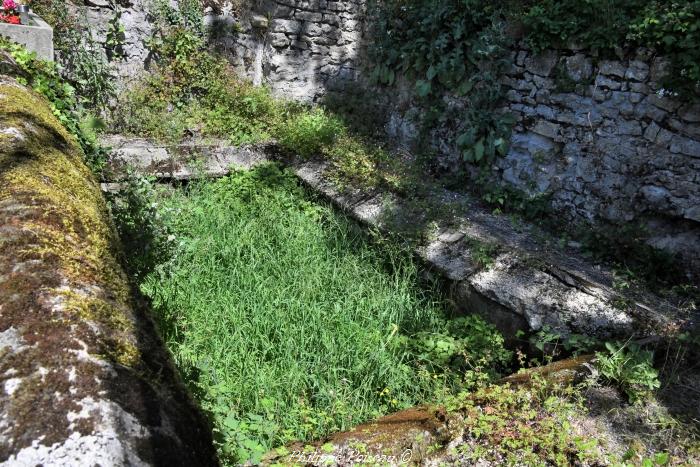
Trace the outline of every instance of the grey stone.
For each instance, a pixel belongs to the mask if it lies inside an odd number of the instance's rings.
[[[684,154],[696,158],[700,158],[700,142],[683,137],[679,136],[674,136],[671,141],[670,150],[671,152]]]
[[[624,78],[626,73],[627,69],[621,62],[617,61],[602,61],[599,66],[600,74],[608,76],[613,76],[619,78]]]
[[[13,41],[23,45],[31,52],[35,52],[39,58],[49,61],[54,61],[53,29],[45,21],[35,14],[30,13],[32,24],[28,25],[17,25],[5,23],[0,23],[0,35]]]
[[[656,139],[658,134],[661,129],[656,122],[652,121],[648,126],[645,131],[644,134],[644,138],[650,141],[654,142]]]
[[[271,32],[287,33],[296,34],[301,32],[301,23],[297,21],[293,20],[278,19],[274,19],[270,28]]]
[[[598,75],[595,81],[595,86],[605,88],[612,90],[618,90],[622,87],[621,83],[601,74],[602,75]]]
[[[551,73],[556,65],[558,60],[558,54],[554,51],[548,50],[536,56],[530,56],[525,59],[524,66],[531,73],[541,76],[548,77]]]
[[[645,197],[647,201],[656,206],[660,206],[666,203],[670,195],[667,189],[657,186],[650,185],[641,188],[640,193]]]
[[[536,124],[531,129],[531,131],[538,134],[554,140],[558,138],[561,130],[561,126],[557,124],[548,121],[542,120],[538,120]]]
[[[647,96],[647,102],[668,112],[673,112],[677,110],[681,106],[680,102],[674,99],[666,97],[659,96],[655,94]]]
[[[621,120],[617,122],[618,133],[621,135],[640,136],[643,134],[641,124],[637,121]]]
[[[569,77],[576,82],[581,82],[590,79],[593,70],[592,61],[583,54],[576,54],[576,55],[566,58],[565,61],[566,70]]]
[[[700,104],[696,103],[690,103],[692,104],[687,104],[680,109],[679,114],[680,118],[687,122],[696,123],[700,123]]]
[[[258,29],[267,29],[269,26],[269,21],[267,17],[260,15],[253,15],[251,18],[251,26]]]
[[[277,48],[283,48],[289,46],[290,41],[286,35],[282,33],[273,33],[269,35],[270,41],[270,46]]]
[[[645,81],[649,75],[649,67],[644,61],[635,60],[630,62],[628,70],[625,74],[625,78],[628,79],[641,82]]]

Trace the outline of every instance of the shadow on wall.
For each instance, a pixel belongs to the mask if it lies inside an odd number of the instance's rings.
[[[244,13],[240,19],[230,14],[208,16],[206,20],[209,27],[211,45],[230,60],[239,72],[257,84],[266,84],[279,96],[306,102],[316,102],[329,90],[343,88],[358,78],[358,60],[364,36],[365,0],[353,0],[342,2],[329,2],[322,0],[294,0],[283,3],[272,1],[259,2],[254,11]]]

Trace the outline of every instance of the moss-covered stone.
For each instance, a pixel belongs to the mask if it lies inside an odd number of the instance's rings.
[[[130,284],[120,265],[118,240],[98,184],[84,163],[78,144],[53,115],[46,101],[8,77],[0,77],[0,385],[0,460],[30,464],[56,463],[60,459],[83,464],[162,463],[186,465],[215,463],[210,430],[180,382],[144,309],[134,298]]]

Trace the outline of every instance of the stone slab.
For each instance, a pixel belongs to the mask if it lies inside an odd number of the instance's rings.
[[[37,15],[30,13],[31,25],[17,25],[0,23],[0,35],[25,46],[28,50],[37,54],[38,58],[48,61],[54,61],[53,28]]]

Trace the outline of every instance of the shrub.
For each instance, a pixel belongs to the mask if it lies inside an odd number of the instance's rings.
[[[281,145],[288,150],[306,157],[319,154],[325,149],[331,146],[343,132],[344,128],[339,120],[320,108],[315,108],[309,111],[293,116],[280,126],[276,133],[278,139]]]
[[[174,238],[171,234],[163,217],[170,213],[158,206],[158,195],[155,188],[153,179],[137,175],[134,171],[129,171],[121,189],[116,193],[107,195],[112,216],[125,252],[124,259],[125,267],[130,274],[137,282],[153,270],[155,266],[164,262],[170,257]]]
[[[627,395],[632,402],[636,402],[644,397],[651,391],[660,387],[658,373],[653,366],[653,353],[647,350],[643,350],[638,346],[633,344],[605,343],[607,352],[596,352],[597,363],[596,365],[601,374],[606,380],[619,386]]]

